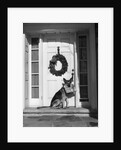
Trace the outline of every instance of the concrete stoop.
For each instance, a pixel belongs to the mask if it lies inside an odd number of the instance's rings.
[[[48,107],[39,107],[37,108],[25,108],[23,111],[23,115],[26,116],[34,116],[49,115],[74,115],[85,116],[89,116],[91,112],[90,111],[89,109],[85,108],[79,108],[71,107],[63,109],[55,109]]]

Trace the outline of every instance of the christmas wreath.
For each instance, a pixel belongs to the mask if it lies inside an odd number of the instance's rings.
[[[67,61],[65,57],[59,53],[59,46],[58,49],[58,54],[54,55],[50,61],[50,63],[48,69],[50,69],[50,71],[53,75],[57,76],[61,76],[67,71],[68,65]],[[55,67],[56,64],[57,66],[57,61],[60,61],[62,65],[62,68],[60,70],[56,70]]]

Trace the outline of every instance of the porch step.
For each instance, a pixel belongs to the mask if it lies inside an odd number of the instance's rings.
[[[83,116],[83,114],[87,115],[85,114],[89,115],[90,112],[89,109],[85,108],[79,108],[71,107],[64,109],[55,109],[48,107],[39,107],[37,108],[25,108],[23,112],[24,117],[25,116],[28,115],[53,115],[51,114],[58,115],[65,115],[63,114],[68,115],[66,114],[70,115],[68,114],[73,115],[71,114],[76,115],[82,114]]]

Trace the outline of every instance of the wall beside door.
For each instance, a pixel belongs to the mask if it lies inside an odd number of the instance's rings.
[[[97,87],[98,89],[97,85],[98,87],[97,81],[98,83],[97,74],[97,64],[98,66],[96,59],[97,55],[96,57],[96,43],[95,39],[96,41],[95,32],[95,24],[92,24],[89,29],[89,40],[90,38],[89,43],[89,62],[90,66],[89,70],[90,74],[90,80],[89,78],[90,84],[90,103],[91,109],[95,110],[96,112],[98,108],[98,102],[97,104],[98,98],[98,94]]]
[[[29,39],[26,34],[25,36],[24,34],[24,46],[25,52],[24,50],[25,58],[24,56],[25,62],[24,60],[25,64],[25,104],[23,104],[27,107],[29,107],[29,66],[28,68],[29,64],[29,46],[30,42],[29,44]]]

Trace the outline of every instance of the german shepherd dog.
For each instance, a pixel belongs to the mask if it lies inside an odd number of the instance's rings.
[[[68,106],[68,102],[69,104],[68,99],[69,98],[70,98],[74,96],[75,96],[75,92],[76,92],[73,83],[72,85],[73,78],[73,74],[72,72],[72,77],[68,80],[67,81],[64,77],[63,80],[64,82],[62,88],[57,92],[55,94],[51,101],[50,107],[55,108],[67,108]],[[65,104],[66,102],[66,106]]]

